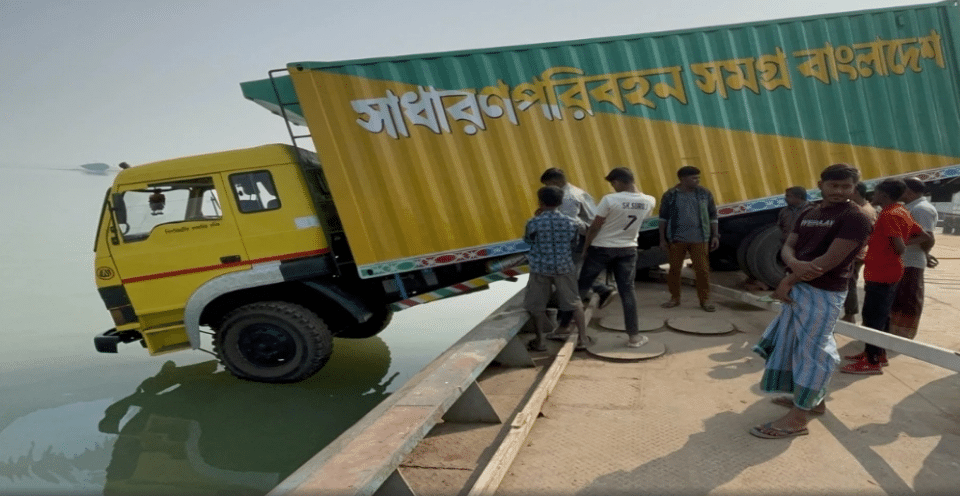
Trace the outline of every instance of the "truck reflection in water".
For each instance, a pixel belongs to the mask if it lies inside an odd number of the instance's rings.
[[[300,383],[280,385],[240,381],[218,368],[216,360],[183,366],[167,361],[156,376],[146,379],[133,394],[109,406],[99,424],[100,432],[120,434],[114,444],[112,459],[107,467],[104,494],[230,494],[259,495],[267,492],[385,398],[398,372],[385,379],[390,367],[390,354],[387,346],[379,337],[360,340],[336,340],[337,352],[327,366],[315,376]]]

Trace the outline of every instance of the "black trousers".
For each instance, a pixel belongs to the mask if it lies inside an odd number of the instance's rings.
[[[891,309],[896,293],[897,283],[881,283],[866,281],[864,289],[865,291],[862,309],[862,326],[886,332]],[[886,355],[885,349],[868,343],[865,350],[870,363],[875,364],[879,363],[880,359]]]

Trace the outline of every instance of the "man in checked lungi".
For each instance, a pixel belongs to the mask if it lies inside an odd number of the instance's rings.
[[[853,261],[871,233],[870,221],[860,208],[849,199],[859,178],[859,170],[847,164],[834,164],[823,170],[818,185],[824,198],[820,204],[800,215],[781,251],[782,258],[788,267],[787,273],[772,296],[783,302],[779,315],[771,322],[754,350],[767,361],[760,386],[763,391],[792,393],[792,397],[778,397],[773,402],[791,408],[787,414],[773,421],[752,428],[749,433],[761,438],[776,439],[808,434],[807,425],[812,415],[822,414],[825,410],[824,399],[828,383],[840,361],[833,333],[835,325],[842,312]]]
[[[889,333],[914,340],[918,329],[924,301],[924,269],[931,265],[930,251],[935,242],[934,230],[938,220],[938,214],[934,206],[924,198],[925,185],[919,178],[911,177],[903,180],[907,188],[900,199],[914,220],[930,238],[927,243],[907,245],[902,257],[905,268],[903,276],[900,281],[890,314],[889,325]]]

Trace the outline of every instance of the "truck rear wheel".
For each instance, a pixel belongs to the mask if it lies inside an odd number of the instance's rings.
[[[337,334],[337,338],[359,339],[368,338],[376,335],[386,328],[392,319],[393,311],[388,308],[385,308],[380,311],[376,312],[368,321],[361,324],[357,324],[349,327],[341,331]]]
[[[754,239],[768,227],[764,226],[753,230],[743,237],[737,247],[736,256],[738,265],[741,271],[751,279],[759,279],[757,275],[751,269],[747,261],[748,257],[748,250]]]
[[[780,256],[781,245],[781,231],[777,225],[770,225],[762,230],[751,242],[747,250],[746,261],[754,277],[772,288],[778,287],[780,281],[785,275],[786,267]]]
[[[331,333],[323,320],[311,311],[299,305],[287,302],[273,301],[245,305],[227,314],[216,331],[214,341],[214,350],[228,371],[239,378],[262,382],[295,382],[311,376],[323,367],[332,353],[333,342]]]

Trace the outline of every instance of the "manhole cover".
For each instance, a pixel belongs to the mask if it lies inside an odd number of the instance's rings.
[[[731,332],[735,330],[733,324],[724,319],[713,317],[675,317],[669,319],[667,322],[668,327],[677,331],[696,334],[723,334]]]
[[[624,315],[620,313],[606,316],[600,319],[599,325],[606,329],[618,331],[625,331]],[[661,318],[645,317],[638,317],[638,330],[642,332],[660,329],[664,326],[664,320]]]
[[[638,348],[630,348],[626,346],[628,338],[626,334],[604,332],[593,335],[595,344],[586,349],[589,354],[599,358],[615,361],[640,361],[655,358],[664,355],[666,351],[664,343],[651,339],[644,345]]]

